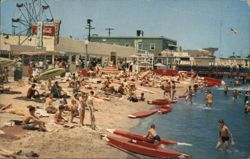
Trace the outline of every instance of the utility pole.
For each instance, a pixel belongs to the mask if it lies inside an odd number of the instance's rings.
[[[85,27],[86,30],[87,28],[89,32],[88,35],[88,41],[91,41],[91,38],[90,40],[91,36],[91,30],[94,29],[95,29],[95,28],[91,26],[92,19],[87,19],[87,27]]]
[[[106,28],[104,29],[109,31],[108,32],[109,38],[111,34],[111,30],[114,30],[114,28]]]

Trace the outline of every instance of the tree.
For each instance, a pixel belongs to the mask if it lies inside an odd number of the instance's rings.
[[[245,58],[250,58],[250,52],[249,55]]]

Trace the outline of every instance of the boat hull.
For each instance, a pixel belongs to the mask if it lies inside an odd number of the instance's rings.
[[[144,111],[133,113],[127,116],[130,118],[142,118],[147,117],[156,113],[158,111],[154,109],[155,110],[150,110]]]
[[[183,156],[188,159],[188,155],[183,154],[179,152],[160,147],[155,145],[140,141],[135,140],[135,141],[125,138],[123,138],[112,136],[108,136],[108,144],[116,146],[122,149],[134,152],[139,154],[153,157],[164,158],[174,158],[178,157]]]

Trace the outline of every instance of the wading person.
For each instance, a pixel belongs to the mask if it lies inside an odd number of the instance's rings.
[[[206,96],[206,107],[210,107],[210,109],[213,103],[213,96],[211,92],[212,91],[208,91],[207,95]]]
[[[185,93],[185,95],[187,95],[186,100],[187,101],[185,102],[190,101],[190,104],[192,104],[192,101],[193,91],[191,86],[189,86]]]
[[[229,149],[228,148],[230,145],[230,141],[233,145],[234,143],[232,137],[232,135],[228,127],[225,125],[224,120],[219,120],[218,123],[219,133],[219,137],[217,142],[216,149],[217,150],[223,145],[224,145],[225,149]]]
[[[227,95],[228,90],[228,86],[226,84],[224,87],[224,95]]]

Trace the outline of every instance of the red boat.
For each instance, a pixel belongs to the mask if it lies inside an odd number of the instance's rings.
[[[209,87],[216,86],[220,86],[222,84],[222,80],[217,79],[208,77],[204,77],[204,83]]]
[[[128,115],[129,118],[141,118],[149,116],[154,114],[159,110],[155,109],[153,110],[148,110],[140,112],[133,113]]]
[[[168,105],[164,105],[166,106],[161,106],[157,107],[158,112],[164,114],[172,111],[172,107]]]
[[[154,100],[150,102],[148,102],[148,104],[161,105],[163,105],[175,103],[178,102],[176,100],[172,100],[162,99],[158,99]]]
[[[160,147],[146,142],[124,138],[117,137],[113,136],[107,136],[109,146],[110,145],[122,149],[134,152],[140,154],[153,157],[164,158],[176,158],[178,157],[189,158],[189,155],[185,154],[172,150]]]
[[[143,137],[144,135],[142,134],[134,133],[122,130],[112,129],[107,129],[108,132],[118,135],[128,138],[137,140],[141,141],[145,141],[144,137]],[[160,142],[161,144],[170,145],[177,145],[178,143],[179,142],[169,140],[167,139],[161,138]]]

